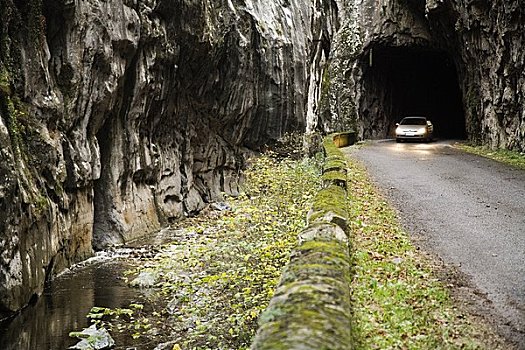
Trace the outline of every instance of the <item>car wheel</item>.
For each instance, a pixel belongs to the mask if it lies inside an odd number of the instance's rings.
[[[401,142],[401,139],[397,138],[396,137],[396,142],[399,143]]]

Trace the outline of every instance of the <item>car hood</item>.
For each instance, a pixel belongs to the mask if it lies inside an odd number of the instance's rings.
[[[424,128],[427,126],[423,125],[399,125],[398,128],[398,130],[402,131],[409,130],[419,130],[420,128]]]

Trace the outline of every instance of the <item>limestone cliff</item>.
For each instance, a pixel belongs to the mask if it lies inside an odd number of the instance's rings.
[[[66,267],[91,255],[92,249],[123,242],[152,231],[169,222],[197,212],[208,202],[219,199],[222,193],[235,194],[245,155],[289,131],[315,130],[318,97],[323,64],[329,53],[331,38],[338,8],[331,0],[277,0],[268,2],[255,0],[86,0],[0,0],[0,227],[0,314],[7,314],[21,307],[42,290],[44,280]]]
[[[446,137],[465,137],[480,144],[525,151],[525,71],[525,7],[522,1],[452,0],[345,0],[345,18],[334,42],[334,58],[327,82],[332,88],[326,88],[325,99],[330,101],[329,108],[325,108],[323,123],[328,128],[343,123],[355,126],[362,137],[384,137],[390,134],[396,121],[406,114],[425,114],[434,120],[439,133]]]

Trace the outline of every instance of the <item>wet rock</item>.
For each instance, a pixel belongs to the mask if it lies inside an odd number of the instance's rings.
[[[81,341],[73,346],[69,347],[69,349],[86,350],[101,350],[114,348],[115,342],[107,330],[103,328],[97,329],[95,324],[80,332],[74,332],[69,335],[81,339]]]
[[[157,278],[156,277],[153,273],[146,271],[142,271],[134,280],[130,282],[131,287],[146,288],[150,288],[154,287],[157,282]]]
[[[220,211],[224,211],[231,210],[231,208],[229,204],[224,202],[220,202],[216,203],[212,203],[211,206],[214,210]]]

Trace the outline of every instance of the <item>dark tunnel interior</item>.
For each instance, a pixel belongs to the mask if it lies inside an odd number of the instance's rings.
[[[462,139],[466,138],[465,121],[461,92],[459,87],[457,74],[454,62],[446,52],[424,48],[390,47],[373,47],[367,63],[368,70],[365,74],[365,78],[376,80],[369,85],[376,96],[382,96],[380,106],[388,121],[387,136],[391,136],[396,123],[405,116],[414,115],[422,115],[430,119],[434,125],[434,136],[438,138],[445,138]]]

